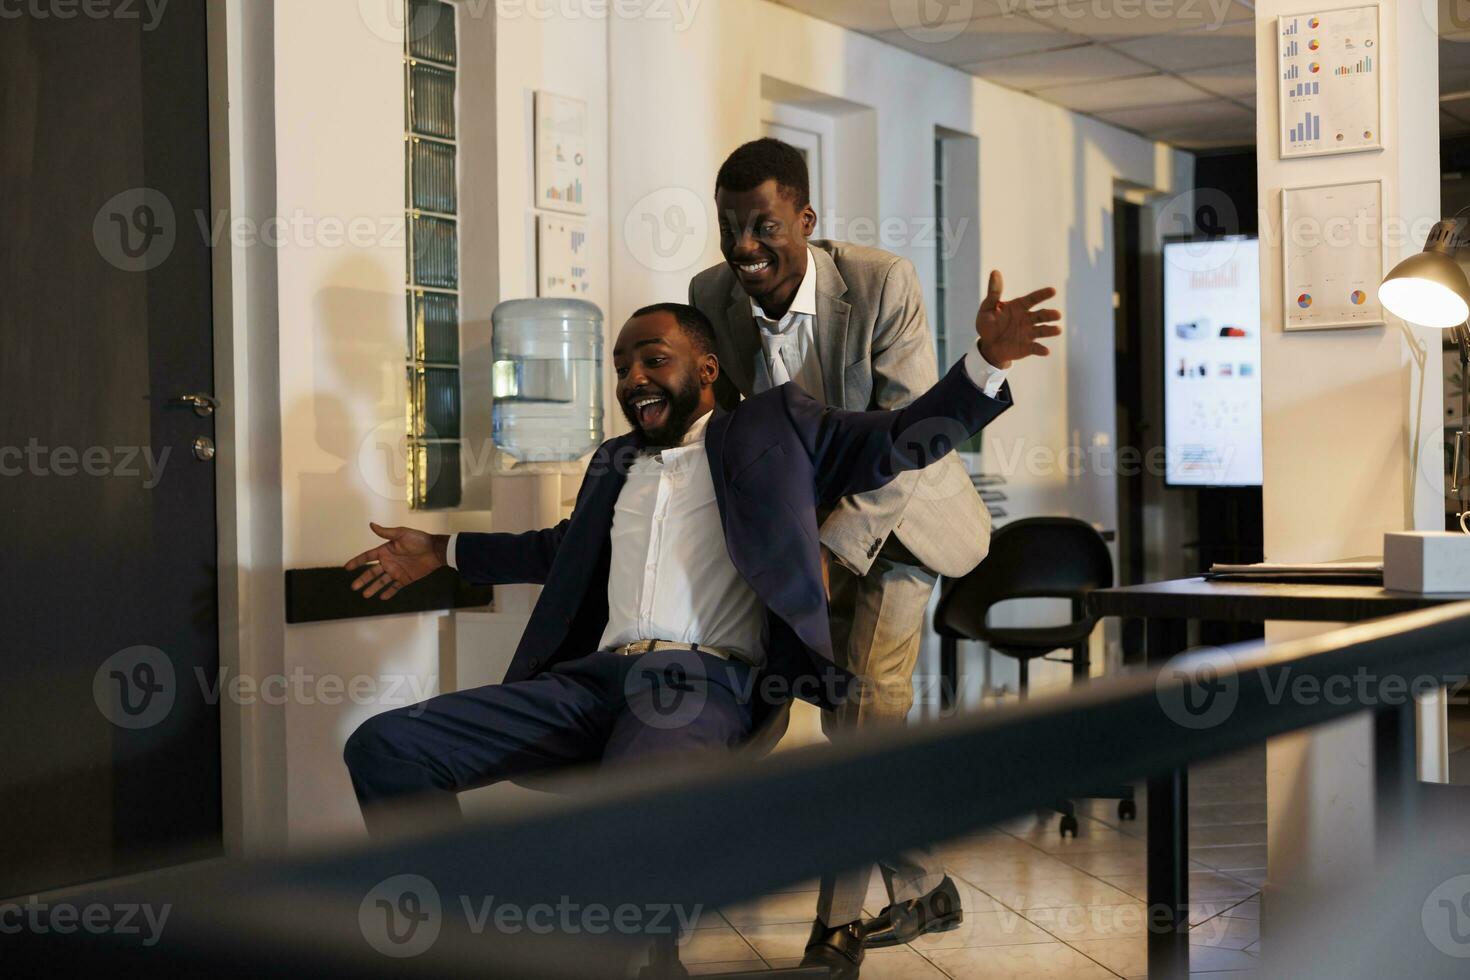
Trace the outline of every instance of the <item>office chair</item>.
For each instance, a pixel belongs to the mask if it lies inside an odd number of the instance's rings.
[[[994,531],[987,556],[973,571],[958,579],[944,578],[933,624],[941,639],[941,656],[946,677],[943,695],[946,708],[954,705],[958,639],[985,641],[995,652],[1018,659],[1020,697],[1027,697],[1030,661],[1060,650],[1070,650],[1074,683],[1089,676],[1089,639],[1098,619],[1087,612],[1086,597],[1091,590],[1113,586],[1112,557],[1100,533],[1088,523],[1073,518],[1043,517],[1016,520]],[[991,607],[1008,599],[1047,598],[1071,600],[1073,618],[1065,624],[1033,627],[991,627],[987,621]],[[1137,817],[1132,787],[1121,787],[1096,794],[1102,798],[1119,799],[1118,813],[1120,820]],[[1068,800],[1053,807],[1062,815],[1060,830],[1063,836],[1077,834],[1078,825],[1073,804]]]

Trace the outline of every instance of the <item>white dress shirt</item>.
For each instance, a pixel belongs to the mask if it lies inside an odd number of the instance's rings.
[[[643,640],[663,640],[719,648],[754,666],[764,665],[766,644],[764,606],[734,566],[728,552],[705,447],[704,434],[712,412],[695,420],[679,445],[642,456],[633,462],[616,502],[610,535],[611,555],[607,587],[608,621],[598,648],[606,650]],[[975,343],[965,354],[966,373],[976,386],[992,396],[1004,379],[1004,373],[988,364]],[[447,564],[456,568],[457,534],[449,536]]]
[[[719,648],[754,666],[765,662],[764,606],[737,571],[728,553],[703,438],[711,412],[692,424],[681,445],[641,457],[633,463],[616,503],[611,531],[611,563],[607,590],[609,617],[599,648],[612,649],[635,641],[657,639]]]
[[[788,310],[778,321],[770,318],[753,297],[750,303],[763,350],[757,358],[754,387],[757,392],[792,381],[814,397],[824,401],[822,375],[814,341],[817,307],[817,266],[809,245],[805,273]]]
[[[823,379],[815,344],[817,308],[817,262],[809,245],[806,270],[788,311],[778,321],[770,319],[755,299],[751,299],[752,313],[763,349],[755,364],[754,389],[757,393],[793,380],[808,394],[825,403]],[[991,365],[977,351],[975,357],[965,357],[966,369],[973,381],[988,397],[995,397],[1005,380],[1007,372]]]

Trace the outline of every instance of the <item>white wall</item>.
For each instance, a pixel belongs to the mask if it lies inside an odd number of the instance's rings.
[[[494,105],[482,87],[460,92],[462,126],[494,125],[495,166],[461,173],[464,194],[483,196],[483,181],[494,180],[499,227],[493,256],[479,263],[505,298],[534,294],[531,96],[538,89],[587,99],[591,113],[590,244],[610,333],[641,303],[684,297],[690,275],[718,259],[711,198],[714,173],[730,149],[759,133],[763,102],[790,86],[857,111],[854,141],[876,148],[876,208],[846,218],[901,218],[917,230],[933,214],[932,143],[937,126],[979,137],[981,263],[1005,270],[1010,292],[1056,284],[1070,331],[1050,360],[1021,363],[1012,377],[1018,406],[991,430],[991,469],[1037,445],[1052,453],[1113,438],[1111,208],[1117,182],[1170,194],[1190,185],[1190,157],[762,0],[704,0],[685,23],[677,5],[657,5],[673,18],[602,19],[573,4],[579,16],[500,15],[494,23]],[[285,567],[336,564],[370,544],[365,522],[407,523],[437,531],[464,527],[526,528],[574,489],[575,480],[494,480],[494,513],[412,514],[374,456],[394,452],[385,435],[403,418],[403,242],[400,237],[327,247],[289,237],[279,252],[280,384]],[[401,36],[373,2],[276,3],[278,213],[394,220],[403,210]],[[444,614],[287,627],[285,664],[309,677],[369,675],[397,694],[372,704],[291,703],[287,707],[288,818],[294,841],[360,826],[339,752],[346,735],[364,716],[431,692],[438,681]],[[1115,527],[1113,477],[1020,467],[1010,474],[1011,514],[1068,513]],[[697,236],[663,256],[652,251],[645,216],[663,222],[672,207],[684,209]],[[915,261],[932,292],[933,247],[926,241],[900,241],[889,248]],[[464,5],[461,36],[483,45],[486,25],[463,17],[493,15],[495,4]],[[466,313],[466,359],[483,340],[483,309]],[[609,428],[622,423],[612,403],[609,368]]]
[[[1262,356],[1264,452],[1264,539],[1266,561],[1317,561],[1382,553],[1383,532],[1407,528],[1442,529],[1440,336],[1390,318],[1388,327],[1288,334],[1283,332],[1281,188],[1382,178],[1385,216],[1419,229],[1417,240],[1405,235],[1385,249],[1388,266],[1422,247],[1422,234],[1439,214],[1437,48],[1435,30],[1415,0],[1383,0],[1380,17],[1383,82],[1382,151],[1290,160],[1279,159],[1276,17],[1322,9],[1300,0],[1261,0],[1257,4],[1258,188],[1261,205]],[[1320,729],[1273,740],[1268,744],[1268,922],[1276,935],[1289,936],[1295,910],[1276,901],[1277,889],[1303,885],[1325,886],[1359,872],[1373,845],[1371,728],[1367,715]],[[1268,624],[1268,639],[1321,632],[1327,625]],[[1420,465],[1415,447],[1428,446],[1428,465]],[[1416,365],[1427,356],[1428,373]],[[1423,719],[1437,725],[1438,712]]]

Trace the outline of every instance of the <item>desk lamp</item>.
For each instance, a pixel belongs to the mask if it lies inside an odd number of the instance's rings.
[[[1465,235],[1465,220],[1460,217],[1465,208],[1455,216],[1436,223],[1429,232],[1423,251],[1398,263],[1380,285],[1378,295],[1385,308],[1402,319],[1425,326],[1452,330],[1459,352],[1461,384],[1461,429],[1456,432],[1451,490],[1459,495],[1459,518],[1462,530],[1469,533],[1470,504],[1466,498],[1470,481],[1460,482],[1461,447],[1470,447],[1470,327],[1466,321],[1470,314],[1470,283],[1456,257],[1470,242]]]

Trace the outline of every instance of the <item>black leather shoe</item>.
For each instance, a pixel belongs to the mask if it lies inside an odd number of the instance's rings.
[[[831,929],[818,917],[814,922],[813,929],[800,965],[804,967],[827,967],[833,980],[857,980],[864,955],[864,940],[860,923],[856,921]]]
[[[947,875],[938,886],[924,896],[885,907],[879,915],[864,922],[862,927],[866,946],[870,948],[883,948],[907,943],[924,934],[949,931],[958,927],[964,919],[960,896],[952,879]]]

